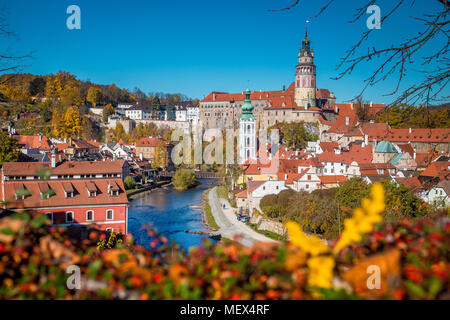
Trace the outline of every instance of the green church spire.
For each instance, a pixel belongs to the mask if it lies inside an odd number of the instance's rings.
[[[255,118],[252,112],[252,111],[254,108],[251,103],[251,101],[250,96],[251,92],[248,88],[245,93],[245,100],[243,106],[242,104],[242,109],[241,120],[246,120],[250,119],[255,120]]]

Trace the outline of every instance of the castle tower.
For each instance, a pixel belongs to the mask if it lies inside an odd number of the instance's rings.
[[[302,42],[302,47],[299,51],[298,58],[298,65],[296,66],[295,89],[295,101],[298,106],[307,108],[316,106],[316,68],[313,61],[313,50],[310,49],[310,41],[308,38],[307,29],[305,32],[305,37]]]
[[[245,162],[250,159],[256,160],[256,151],[257,147],[256,134],[256,123],[255,118],[252,112],[253,108],[254,108],[251,103],[250,94],[251,93],[248,88],[245,93],[245,100],[242,106],[242,113],[240,118],[239,141],[239,163],[241,164]]]

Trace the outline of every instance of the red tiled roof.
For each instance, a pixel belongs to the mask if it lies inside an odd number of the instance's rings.
[[[420,176],[429,177],[439,177],[442,181],[449,171],[450,162],[440,161],[435,161],[430,164],[425,170],[421,172]]]
[[[339,133],[344,134],[354,129],[358,123],[358,118],[355,114],[351,114],[341,115],[340,112],[336,119],[336,121],[330,123],[331,125],[327,132],[334,133]],[[348,117],[348,126],[346,123]]]
[[[2,193],[2,199],[12,200],[9,207],[14,207],[15,191],[16,185],[24,186],[31,192],[31,196],[27,196],[22,201],[25,208],[60,207],[67,207],[91,205],[126,204],[128,202],[122,180],[120,179],[95,179],[95,185],[98,190],[96,197],[89,197],[86,187],[86,180],[82,179],[64,180],[51,180],[43,182],[38,180],[34,181],[25,181],[21,182],[7,181],[4,182],[4,199]],[[108,183],[115,183],[120,189],[118,196],[111,196],[108,192]],[[64,190],[69,182],[74,190],[74,196],[71,198],[66,198]],[[41,199],[41,193],[51,188],[55,193],[47,199]]]
[[[428,129],[429,128],[407,129],[394,129],[390,128],[388,129],[386,123],[382,127],[380,123],[378,127],[373,127],[370,132],[366,132],[369,136],[370,141],[377,139],[378,141],[385,140],[396,142],[431,142],[450,143],[450,129],[446,128]]]
[[[325,152],[334,152],[334,149],[339,147],[338,143],[335,141],[333,142],[320,142],[320,146],[324,153]]]
[[[248,196],[247,189],[244,190],[240,192],[235,195],[236,198],[247,198]]]
[[[412,146],[410,145],[412,144],[398,144],[398,147],[401,149],[403,153],[407,153],[412,157],[414,157],[414,150]]]
[[[409,189],[413,191],[416,191],[424,189],[422,185],[417,177],[406,177],[404,178],[395,178],[395,180],[399,183],[404,185]]]
[[[247,186],[248,193],[250,193],[260,186],[266,182],[264,181],[248,181]]]
[[[319,99],[330,99],[335,97],[332,97],[332,93],[327,89],[318,89],[316,92],[316,98]]]
[[[83,149],[98,149],[98,147],[89,143],[89,142],[79,139],[72,139],[72,143],[76,148]]]
[[[136,147],[156,147],[164,140],[157,138],[140,138],[136,145]]]
[[[328,176],[319,176],[319,178],[322,184],[329,184],[333,183],[334,184],[338,183],[342,183],[348,180],[344,175],[330,175]]]
[[[40,149],[41,150],[51,150],[51,143],[49,139],[45,136],[32,136],[16,135],[13,137],[17,140],[18,144],[24,147],[27,145],[31,148],[35,149],[36,148]]]
[[[121,159],[120,160],[106,161],[66,161],[57,165],[55,168],[51,168],[50,162],[5,162],[3,165],[3,174],[6,176],[35,176],[38,169],[47,169],[51,170],[52,175],[68,175],[91,174],[102,174],[111,173],[121,174],[125,161]]]

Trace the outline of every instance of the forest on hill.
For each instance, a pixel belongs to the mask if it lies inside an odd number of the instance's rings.
[[[0,76],[0,125],[5,128],[10,122],[14,122],[16,130],[21,134],[29,135],[34,134],[41,134],[57,138],[82,138],[88,140],[104,140],[105,132],[101,120],[105,121],[105,117],[101,119],[89,113],[89,107],[105,108],[109,114],[114,112],[113,106],[117,106],[120,103],[132,103],[143,100],[150,101],[159,106],[169,103],[174,103],[187,100],[188,96],[178,93],[151,92],[147,94],[136,87],[132,90],[119,87],[115,84],[103,85],[77,79],[75,75],[65,71],[59,71],[55,74],[43,75],[21,74],[4,74]]]

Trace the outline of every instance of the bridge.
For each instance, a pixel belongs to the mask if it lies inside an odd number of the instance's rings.
[[[213,172],[203,171],[194,171],[196,178],[201,179],[215,179],[219,177]],[[173,177],[175,173],[175,171],[160,171],[159,173],[159,177]]]

